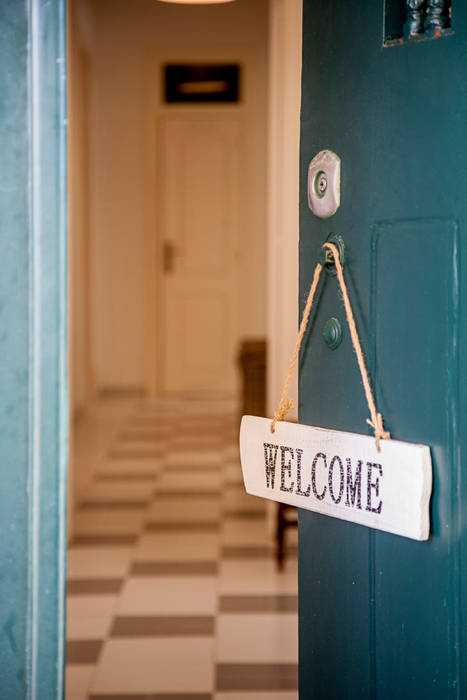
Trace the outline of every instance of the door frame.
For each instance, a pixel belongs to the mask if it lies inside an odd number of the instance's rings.
[[[0,398],[2,460],[2,507],[0,511],[0,559],[2,566],[2,594],[0,598],[0,621],[3,633],[0,639],[1,686],[3,697],[62,699],[64,692],[65,651],[66,483],[68,418],[67,367],[66,110],[66,0],[29,0],[25,3],[7,0],[0,7],[3,55],[7,66],[0,78],[0,90],[6,107],[0,118],[0,139],[4,167],[0,176],[0,248],[4,265],[2,296],[2,391]]]
[[[267,235],[268,259],[268,338],[267,387],[268,415],[272,415],[277,407],[290,360],[295,344],[298,325],[298,279],[299,209],[300,127],[302,48],[302,0],[270,0],[269,35],[269,74],[270,80],[268,146],[268,212]],[[297,419],[298,393],[298,379],[295,374],[290,385],[289,394],[294,401],[294,409],[289,417]]]
[[[28,680],[31,698],[47,696],[62,698],[65,683],[66,581],[66,545],[68,433],[67,268],[67,241],[66,40],[66,0],[49,3],[32,0],[30,11],[31,68],[30,72],[31,190],[30,242],[32,254],[31,266],[30,327],[30,500],[29,523],[30,543],[29,654],[30,658]]]
[[[259,108],[256,90],[258,79],[254,49],[246,46],[219,46],[193,47],[173,46],[150,51],[147,58],[147,91],[149,108],[146,129],[147,154],[145,180],[145,201],[147,205],[144,214],[145,246],[145,275],[146,303],[145,314],[147,321],[144,370],[145,382],[149,395],[157,396],[164,387],[163,342],[157,341],[163,337],[164,327],[164,285],[161,270],[161,242],[162,232],[159,215],[160,198],[158,185],[161,176],[158,158],[158,124],[161,117],[169,113],[190,114],[201,114],[207,111],[207,105],[186,104],[166,105],[162,103],[162,66],[168,62],[180,63],[199,62],[238,63],[242,68],[242,100],[236,105],[216,105],[212,108],[222,114],[240,116],[245,126],[245,150],[250,181],[255,183],[257,166],[253,156],[258,120],[254,118]],[[261,225],[257,207],[249,195],[246,207],[245,225],[240,233],[238,244],[240,249],[253,230]],[[248,196],[249,187],[245,185],[245,190]]]

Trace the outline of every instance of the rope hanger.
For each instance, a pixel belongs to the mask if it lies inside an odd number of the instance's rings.
[[[382,414],[377,411],[359,338],[340,259],[338,249],[333,243],[325,242],[322,247],[329,251],[333,258],[342,295],[353,347],[356,354],[370,416],[366,422],[374,429],[377,451],[381,452],[380,439],[390,439],[390,433],[384,429]],[[315,268],[312,282],[303,314],[295,347],[290,363],[288,372],[282,392],[278,408],[271,423],[271,433],[275,432],[276,422],[284,420],[293,407],[293,402],[288,396],[288,390],[298,358],[301,345],[306,331],[313,302],[323,267],[322,263],[317,263]]]

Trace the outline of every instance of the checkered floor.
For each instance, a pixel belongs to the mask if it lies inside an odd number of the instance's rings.
[[[237,449],[238,419],[228,402],[134,402],[123,411],[106,412],[105,401],[99,410],[99,420],[90,421],[79,441],[75,469],[96,471],[90,486],[86,488],[75,519],[74,538],[69,550],[67,699],[72,700],[291,700],[297,699],[297,609],[296,548],[291,544],[283,572],[277,570],[266,518],[266,502],[244,494]]]

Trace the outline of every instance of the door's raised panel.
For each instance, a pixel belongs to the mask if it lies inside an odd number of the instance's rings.
[[[458,625],[453,584],[458,563],[456,559],[457,481],[456,441],[457,411],[458,255],[456,223],[448,220],[417,220],[376,225],[373,234],[373,313],[376,381],[379,407],[394,438],[430,444],[433,461],[433,483],[431,540],[422,544],[380,533],[374,533],[374,560],[371,564],[375,605],[374,632],[376,685],[379,698],[409,697],[440,698],[440,688],[448,688],[455,671],[451,668]]]
[[[237,230],[234,203],[238,206],[238,153],[234,142],[237,125],[232,123],[232,128],[226,131],[223,124],[210,120],[204,122],[200,120],[186,123],[178,121],[167,121],[164,134],[165,142],[164,185],[166,189],[166,209],[167,237],[175,242],[178,254],[178,265],[181,273],[190,274],[230,273],[231,257],[230,253],[234,248]]]

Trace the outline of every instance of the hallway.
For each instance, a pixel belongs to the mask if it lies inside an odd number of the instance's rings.
[[[297,594],[295,533],[288,533],[290,545],[283,573],[277,571],[267,523],[265,502],[245,495],[238,456],[238,417],[231,402],[225,401],[191,401],[171,400],[149,401],[108,398],[97,403],[89,417],[78,426],[75,449],[75,474],[93,474],[77,507],[68,563],[67,696],[68,700],[150,700],[297,700]]]

